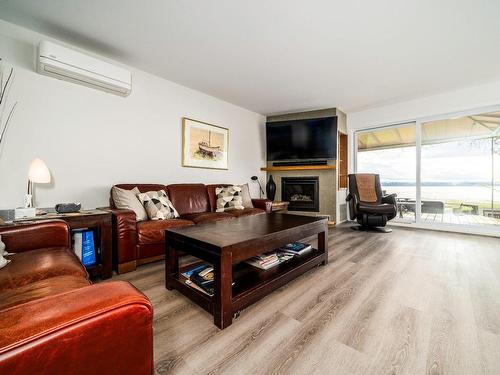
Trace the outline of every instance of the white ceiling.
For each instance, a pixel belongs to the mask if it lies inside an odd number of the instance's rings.
[[[376,105],[404,100],[493,81],[500,80],[500,0],[322,0],[147,0],[0,0],[0,18],[51,36],[108,57],[263,114],[269,114],[337,106],[349,112]]]

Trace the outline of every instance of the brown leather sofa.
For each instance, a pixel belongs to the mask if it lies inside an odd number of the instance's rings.
[[[207,223],[222,220],[234,219],[241,216],[270,213],[272,209],[272,201],[265,199],[251,199],[254,207],[220,213],[215,212],[216,208],[216,199],[215,188],[221,186],[229,186],[225,184],[215,184],[211,185],[197,184],[173,184],[169,185],[153,184],[117,184],[119,188],[130,190],[136,187],[142,192],[156,190],[165,190],[174,206],[180,215],[179,218],[167,220],[150,220],[137,222],[135,214],[132,210],[116,209],[112,198],[110,197],[110,210],[113,214],[114,264],[118,274],[135,270],[138,265],[158,260],[164,258],[165,246],[164,233],[166,229]]]
[[[9,253],[15,253],[6,257],[12,261],[0,271],[0,374],[19,375],[40,374],[153,374],[152,306],[147,298],[130,284],[122,281],[106,282],[92,285],[84,268],[70,247],[70,233],[67,224],[62,221],[48,221],[43,223],[0,227],[0,233]]]

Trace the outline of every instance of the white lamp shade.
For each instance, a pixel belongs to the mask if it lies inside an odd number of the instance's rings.
[[[50,183],[51,179],[50,173],[45,163],[39,158],[35,158],[30,164],[28,176],[29,180],[35,183]]]

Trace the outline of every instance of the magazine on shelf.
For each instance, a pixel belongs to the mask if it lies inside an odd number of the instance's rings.
[[[283,252],[288,253],[295,255],[300,255],[304,254],[308,252],[313,248],[310,244],[307,244],[299,242],[293,242],[281,247],[279,250]]]
[[[204,269],[209,265],[205,264],[201,264],[196,266],[195,266],[186,270],[185,272],[181,273],[185,278],[189,279],[194,272],[196,272],[200,271]]]
[[[75,253],[84,266],[91,266],[95,264],[97,260],[96,257],[96,248],[95,243],[94,234],[93,230],[84,229],[80,229],[72,232],[72,241],[73,249]]]
[[[268,270],[292,258],[293,258],[293,254],[286,253],[278,250],[270,253],[263,254],[253,257],[246,261],[246,263],[258,268],[265,270]]]
[[[185,281],[186,285],[187,285],[209,296],[213,296],[213,293],[211,294],[206,291],[190,280],[188,279]]]
[[[212,297],[214,293],[214,276],[213,267],[206,263],[202,264],[199,264],[192,267],[181,273],[186,279],[185,283],[191,287],[200,291]]]
[[[96,262],[96,255],[94,237],[94,233],[92,230],[82,231],[82,263],[86,266],[93,266]]]
[[[79,260],[82,261],[82,232],[80,231],[76,232],[76,230],[73,234],[73,249]]]
[[[200,271],[195,272],[191,275],[190,280],[195,284],[201,288],[210,295],[214,295],[214,273],[212,267],[208,267]]]

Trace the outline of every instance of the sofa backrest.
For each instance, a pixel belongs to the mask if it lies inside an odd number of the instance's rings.
[[[210,212],[211,209],[208,197],[206,184],[172,184],[167,186],[167,193],[173,205],[180,215],[187,214],[205,212]]]
[[[158,184],[117,184],[113,186],[115,186],[119,188],[127,190],[131,190],[135,187],[137,187],[141,193],[147,192],[150,191],[156,191],[163,190],[167,193],[167,187],[166,185]],[[110,192],[110,207],[115,208],[116,208],[112,197],[111,190]]]

